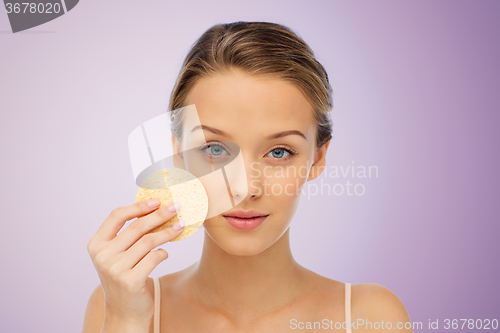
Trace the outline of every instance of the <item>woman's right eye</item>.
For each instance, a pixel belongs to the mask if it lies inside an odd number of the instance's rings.
[[[229,154],[226,149],[224,149],[221,145],[213,144],[208,144],[199,149],[206,153],[215,157],[221,156],[224,155],[229,155]]]

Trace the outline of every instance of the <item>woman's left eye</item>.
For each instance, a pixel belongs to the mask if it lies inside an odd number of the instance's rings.
[[[286,157],[290,155],[290,151],[287,150],[283,148],[275,148],[277,149],[273,149],[272,151],[268,153],[268,155],[271,154],[271,156],[275,158],[280,159],[284,157]]]

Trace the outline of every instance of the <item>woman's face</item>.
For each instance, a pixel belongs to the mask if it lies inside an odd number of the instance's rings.
[[[327,144],[318,149],[316,145],[317,126],[313,118],[312,106],[300,90],[293,84],[277,78],[251,76],[239,70],[233,70],[226,74],[218,74],[208,77],[200,78],[188,95],[185,105],[195,104],[201,126],[207,126],[191,133],[186,127],[182,133],[189,133],[193,135],[183,135],[182,144],[174,139],[174,148],[177,152],[180,146],[185,147],[199,146],[200,142],[194,142],[201,137],[194,132],[200,132],[208,144],[217,145],[213,142],[231,142],[239,147],[246,175],[245,179],[248,191],[244,196],[238,197],[241,192],[230,193],[238,204],[227,211],[209,218],[204,223],[204,227],[209,236],[225,251],[234,255],[254,255],[263,251],[275,243],[288,228],[300,201],[300,191],[305,182],[318,177],[324,167]],[[243,230],[232,225],[224,216],[241,210],[246,211],[253,210],[267,215],[261,224],[251,230]],[[213,146],[203,151],[206,156],[212,155],[215,161],[220,154],[227,154],[224,148]],[[211,196],[209,202],[218,199]]]

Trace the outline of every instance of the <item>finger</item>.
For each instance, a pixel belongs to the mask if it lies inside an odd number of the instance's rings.
[[[115,237],[109,244],[109,249],[111,253],[121,253],[127,250],[144,235],[151,230],[173,218],[180,207],[179,203],[177,202],[161,208],[150,214],[134,221]]]
[[[180,220],[173,225],[158,232],[146,234],[142,237],[134,244],[121,256],[119,265],[120,269],[125,270],[131,269],[135,266],[153,249],[158,246],[170,241],[179,235],[184,230],[184,223]]]
[[[132,270],[132,274],[137,275],[137,277],[143,279],[147,278],[156,267],[163,261],[168,258],[168,252],[160,248],[154,251],[150,251]]]
[[[160,200],[156,199],[145,201],[140,202],[127,206],[117,208],[113,210],[100,227],[94,236],[96,240],[108,241],[116,237],[116,235],[126,222],[136,217],[143,216],[150,213],[160,205]]]

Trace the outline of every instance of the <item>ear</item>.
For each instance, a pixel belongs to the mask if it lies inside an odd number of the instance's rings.
[[[315,179],[320,176],[324,169],[326,164],[326,156],[328,149],[330,141],[328,141],[319,148],[317,148],[315,161],[314,162],[311,168],[307,181],[310,181]]]
[[[174,155],[173,156],[173,162],[175,167],[180,169],[184,169],[185,171],[185,164],[183,156],[181,149],[181,142],[172,134],[171,133],[171,138],[173,151]]]

